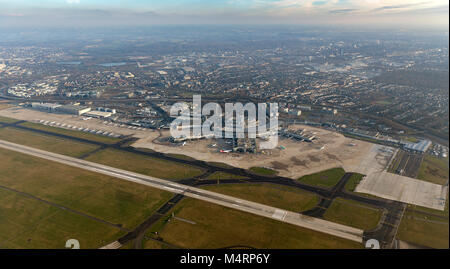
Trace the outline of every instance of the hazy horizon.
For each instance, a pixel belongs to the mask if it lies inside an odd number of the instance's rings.
[[[240,25],[244,24],[253,25],[290,25],[351,27],[372,28],[432,28],[448,30],[449,2],[444,0],[421,1],[379,0],[358,1],[354,0],[329,0],[325,1],[301,0],[219,0],[215,1],[199,0],[183,0],[149,1],[138,0],[124,1],[114,0],[110,1],[100,0],[45,0],[41,1],[5,0],[0,0],[0,26],[5,27],[47,27],[51,26],[68,27],[140,26],[163,25]]]

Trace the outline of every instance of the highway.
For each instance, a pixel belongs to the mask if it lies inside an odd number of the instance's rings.
[[[212,203],[245,212],[277,220],[286,223],[309,229],[353,241],[363,243],[363,230],[292,212],[277,208],[221,194],[189,186],[176,183],[166,180],[148,176],[96,163],[41,150],[1,140],[0,141],[0,147],[9,150],[45,159],[74,167],[106,175],[148,186]]]

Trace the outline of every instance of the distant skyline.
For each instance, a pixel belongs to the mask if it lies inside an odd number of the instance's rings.
[[[433,28],[448,29],[449,11],[449,4],[447,0],[339,0],[160,0],[22,0],[0,0],[0,27],[31,26],[114,26],[141,25],[176,24],[291,24],[333,26],[357,26],[375,28],[384,28],[388,27],[399,28]]]

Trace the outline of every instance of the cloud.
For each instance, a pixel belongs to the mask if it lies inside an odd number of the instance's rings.
[[[442,5],[442,6],[423,8],[421,8],[410,11],[410,13],[423,14],[430,14],[428,13],[435,14],[441,14],[443,13],[447,15],[448,18],[449,10],[449,6],[447,5]]]
[[[343,9],[331,10],[330,13],[334,13],[338,14],[345,13],[349,13],[353,12],[358,11],[358,9],[350,8],[346,8],[348,9]]]
[[[80,0],[66,0],[66,3],[69,4],[80,4]]]
[[[403,9],[418,6],[426,3],[418,3],[416,4],[411,4],[393,5],[384,6],[377,8],[375,8],[374,11],[392,10],[399,9]]]
[[[21,13],[4,13],[6,14],[1,14],[2,16],[9,17],[22,17],[25,15]]]

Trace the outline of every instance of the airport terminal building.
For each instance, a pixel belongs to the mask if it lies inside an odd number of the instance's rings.
[[[425,153],[429,148],[432,144],[433,143],[429,140],[422,140],[416,143],[408,142],[402,142],[402,145],[404,150],[416,153]]]

